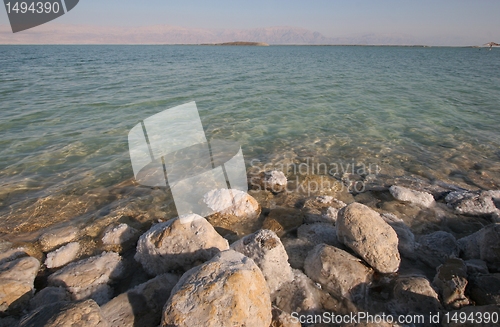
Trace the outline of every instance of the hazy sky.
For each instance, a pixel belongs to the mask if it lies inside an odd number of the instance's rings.
[[[242,29],[275,26],[289,26],[300,27],[319,32],[328,37],[346,37],[367,34],[382,34],[411,35],[425,43],[435,43],[435,40],[447,39],[472,44],[491,41],[500,41],[500,0],[370,0],[347,0],[341,1],[329,0],[311,0],[307,1],[289,0],[254,0],[250,1],[234,0],[175,1],[163,0],[81,0],[77,7],[63,17],[57,19],[57,23],[70,24],[127,26],[139,26],[165,24],[185,27]],[[0,23],[4,24],[8,22],[5,10],[0,10]]]

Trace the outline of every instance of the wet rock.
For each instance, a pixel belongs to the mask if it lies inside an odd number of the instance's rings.
[[[40,244],[43,252],[48,252],[66,243],[72,242],[78,235],[79,229],[73,226],[64,226],[66,227],[61,227],[47,232],[41,235],[39,239]]]
[[[21,319],[19,327],[64,327],[68,326],[79,327],[109,327],[105,319],[102,315],[101,311],[97,303],[90,299],[85,301],[72,303],[68,302],[58,302],[48,304],[37,309]]]
[[[394,185],[389,188],[389,190],[392,196],[396,199],[403,202],[408,202],[427,208],[433,206],[435,203],[434,197],[430,194],[426,192],[417,191],[409,189],[404,187]]]
[[[277,208],[270,211],[269,215],[265,219],[261,228],[271,230],[274,232],[280,237],[302,225],[304,221],[304,214],[300,210],[289,208]]]
[[[135,238],[139,234],[138,230],[124,223],[123,223],[106,231],[103,236],[102,239],[103,244],[108,245],[120,245],[125,243]]]
[[[496,223],[485,227],[478,231],[457,241],[461,256],[465,259],[480,259],[485,261],[489,269],[496,271],[500,271],[500,223]]]
[[[48,277],[48,282],[50,286],[58,286],[65,287],[70,293],[73,300],[81,300],[90,298],[94,300],[99,304],[103,304],[110,300],[112,293],[109,283],[121,276],[123,272],[123,265],[120,257],[117,253],[111,252],[103,252],[102,254],[71,263]]]
[[[496,204],[500,198],[500,191],[478,191],[474,192],[464,191],[456,191],[448,194],[445,198],[448,206],[453,209],[456,213],[460,214],[476,216],[490,215],[498,213],[499,211]]]
[[[106,319],[110,327],[135,326],[158,326],[161,320],[162,309],[170,295],[171,291],[179,279],[179,276],[171,274],[163,274],[135,287],[128,291],[119,295],[101,307],[102,314]]]
[[[468,289],[470,297],[476,304],[481,305],[487,305],[491,304],[500,305],[500,272],[495,274],[487,274],[483,275],[481,274],[470,277],[470,283]]]
[[[36,259],[32,257],[24,257],[0,264],[0,313],[17,313],[25,307],[33,295],[34,291],[34,281],[40,266],[40,262]]]
[[[438,267],[436,275],[433,282],[436,287],[438,288],[442,301],[446,308],[451,309],[458,309],[469,304],[469,300],[465,295],[465,290],[468,283],[467,278],[467,268],[465,263],[460,259],[454,258],[450,258],[442,265]]]
[[[312,314],[327,311],[339,313],[355,312],[356,310],[353,304],[346,300],[338,300],[333,297],[318,284],[314,282],[301,271],[296,269],[293,270],[294,277],[292,282],[286,284],[277,294],[275,301],[277,307],[284,311],[289,313],[296,312],[303,314]]]
[[[285,175],[282,171],[276,170],[271,171],[263,172],[258,176],[259,185],[261,189],[270,191],[274,193],[277,193],[285,191],[288,183],[287,179]],[[255,181],[255,177],[253,180]]]
[[[492,314],[495,313],[500,317],[500,306],[494,305],[487,305],[485,306],[470,306],[464,307],[459,310],[451,311],[449,313],[450,321],[446,321],[446,319],[443,319],[442,324],[443,327],[458,327],[456,326],[465,327],[498,327],[498,321],[493,323]],[[471,320],[463,322],[460,317],[484,317],[482,323],[478,323],[479,319],[476,319],[472,322]],[[489,317],[489,321],[490,322],[486,323],[484,318]],[[456,322],[450,319],[454,317],[458,319]]]
[[[323,243],[328,245],[332,245],[339,248],[343,248],[343,244],[338,240],[337,236],[336,227],[330,224],[324,223],[315,223],[313,224],[305,224],[299,227],[297,231],[297,237],[308,241],[313,245],[315,245]]]
[[[314,223],[318,222],[325,223],[335,224],[338,216],[338,211],[347,205],[344,202],[336,199],[332,196],[317,196],[307,200],[304,204],[305,217],[304,220],[305,223]]]
[[[206,205],[215,212],[206,218],[214,227],[232,231],[241,236],[255,230],[258,224],[258,220],[261,210],[260,206],[254,198],[245,192],[233,189],[220,189],[211,191],[204,196],[203,200]]]
[[[344,297],[355,301],[358,297],[364,293],[367,285],[371,280],[373,272],[370,268],[364,265],[359,259],[340,249],[324,244],[319,244],[308,255],[305,261],[305,272],[308,277],[319,284],[334,297],[340,298]]]
[[[285,284],[290,282],[293,278],[292,270],[288,262],[288,256],[282,243],[275,233],[269,230],[260,230],[255,233],[244,237],[231,245],[231,249],[241,253],[254,261],[261,270],[266,280],[270,290],[271,296]]]
[[[449,257],[458,257],[459,251],[455,237],[450,233],[442,231],[438,231],[430,234],[424,235],[419,239],[419,243],[417,246],[417,255],[419,259],[430,267],[435,268],[444,263]]]
[[[190,327],[194,326],[219,327],[245,326],[268,327],[272,321],[270,294],[266,281],[260,269],[252,260],[233,250],[228,250],[218,254],[211,260],[186,272],[174,288],[171,295],[164,308],[161,326]]]
[[[272,321],[270,326],[268,327],[301,327],[301,324],[293,319],[293,318],[289,313],[285,312],[274,306],[273,305],[272,314]]]
[[[158,275],[170,271],[181,269],[188,269],[198,264],[208,260],[218,253],[229,248],[228,242],[216,232],[214,228],[201,216],[195,214],[191,214],[175,218],[165,222],[154,225],[145,233],[139,238],[135,258],[143,267],[145,271],[151,275]]]
[[[48,253],[46,258],[45,265],[49,268],[54,268],[63,266],[76,259],[78,255],[80,248],[80,244],[77,242],[72,242],[67,244],[52,252]]]
[[[70,302],[70,295],[66,289],[62,287],[50,287],[50,286],[43,289],[36,293],[34,297],[30,301],[30,309],[33,310],[43,306],[50,303],[63,302]]]
[[[438,295],[426,278],[422,276],[403,276],[398,278],[395,282],[393,290],[393,298],[387,306],[392,314],[404,315],[409,314],[427,314],[439,311],[441,307],[439,300]]]
[[[392,227],[384,221],[378,213],[363,204],[353,203],[342,209],[336,224],[337,230],[337,235],[339,240],[359,255],[372,267],[376,270],[382,273],[392,273],[398,270],[400,262],[400,256],[398,250],[398,238],[396,233]]]
[[[402,256],[413,259],[415,255],[415,249],[416,245],[415,241],[415,237],[413,233],[403,220],[399,218],[392,214],[384,213],[386,214],[382,214],[382,218],[393,228],[397,235],[398,239],[398,250]]]

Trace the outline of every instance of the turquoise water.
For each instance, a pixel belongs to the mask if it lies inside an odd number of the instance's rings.
[[[147,199],[139,204],[128,153],[127,132],[141,120],[165,109],[191,101],[196,101],[207,136],[239,141],[248,166],[256,157],[261,163],[310,160],[329,163],[379,164],[382,174],[418,176],[430,180],[439,180],[470,188],[499,188],[500,182],[500,52],[467,48],[348,47],[290,46],[252,47],[179,46],[0,46],[0,233],[22,233],[65,221],[92,221],[110,215],[133,215],[136,209],[145,220],[161,216],[166,207],[172,208],[168,195],[159,201],[151,200],[151,192],[139,193]]]

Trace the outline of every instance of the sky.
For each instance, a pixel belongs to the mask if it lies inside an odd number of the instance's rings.
[[[456,45],[476,45],[491,41],[500,42],[500,1],[496,0],[374,0],[311,0],[307,1],[291,0],[254,0],[250,1],[236,0],[175,1],[165,0],[80,0],[79,4],[67,14],[49,23],[101,26],[118,26],[133,27],[153,25],[171,25],[191,28],[212,29],[246,29],[277,26],[299,27],[318,32],[327,37],[350,37],[368,34],[381,35],[408,35],[425,44],[435,44],[436,42],[461,43]],[[5,10],[0,10],[0,25],[9,24]]]

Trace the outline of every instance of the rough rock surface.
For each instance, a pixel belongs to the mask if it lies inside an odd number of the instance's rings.
[[[433,283],[438,288],[442,301],[446,308],[451,309],[458,309],[469,304],[469,300],[465,295],[465,290],[468,283],[467,278],[467,265],[460,259],[454,258],[450,258],[442,265],[438,267],[436,276],[435,277]]]
[[[112,294],[111,289],[108,283],[117,278],[123,273],[123,267],[120,256],[116,253],[112,252],[103,252],[101,255],[95,256],[72,263],[59,270],[48,277],[48,282],[50,286],[58,286],[65,287],[71,294],[73,300],[79,300],[91,298],[99,304],[106,303],[110,298]]]
[[[101,307],[102,314],[106,319],[110,327],[135,326],[158,326],[161,320],[162,309],[170,295],[171,291],[179,279],[179,276],[171,274],[163,274],[135,287],[128,291],[119,295]]]
[[[290,231],[295,229],[303,224],[304,220],[304,214],[300,210],[289,208],[277,208],[272,210],[271,210],[269,214],[265,219],[263,223],[262,228],[272,230],[280,237]]]
[[[287,179],[285,175],[282,171],[274,170],[273,171],[263,172],[261,175],[261,180],[260,186],[264,189],[276,193],[281,192],[285,190],[287,186]]]
[[[123,223],[106,231],[103,236],[102,239],[103,244],[108,245],[118,245],[123,244],[134,238],[139,232],[138,230],[124,223]]]
[[[40,262],[36,259],[32,257],[23,257],[12,261],[3,263],[0,267],[0,313],[13,312],[20,310],[26,305],[33,295],[34,291],[34,281],[40,266]]]
[[[201,216],[195,214],[191,214],[175,218],[168,221],[154,225],[145,233],[138,240],[135,258],[150,275],[159,275],[171,271],[179,269],[189,269],[195,265],[208,260],[218,253],[229,248],[228,242],[216,232],[214,228]]]
[[[426,278],[422,276],[402,276],[396,280],[393,291],[393,299],[388,305],[392,314],[412,314],[416,313],[421,314],[427,314],[439,311],[441,307],[439,300],[438,295]]]
[[[314,223],[312,224],[305,224],[299,227],[297,231],[297,237],[305,240],[309,242],[313,245],[321,244],[322,243],[335,246],[339,248],[343,248],[343,244],[338,240],[337,236],[336,227],[330,224],[324,223]]]
[[[459,251],[455,237],[450,233],[442,231],[439,231],[421,236],[418,241],[417,250],[418,258],[432,268],[436,268],[445,262],[449,257],[458,257]]]
[[[70,295],[66,289],[62,287],[49,287],[44,288],[35,294],[35,295],[30,301],[30,309],[33,310],[43,306],[50,303],[61,302],[70,302]]]
[[[29,256],[28,255],[28,250],[22,247],[17,248],[9,249],[4,252],[0,253],[0,265],[1,265],[6,262],[11,261],[12,261],[21,257]]]
[[[499,210],[497,206],[500,198],[500,191],[478,191],[474,192],[464,191],[456,191],[448,194],[445,198],[445,200],[450,208],[451,207],[456,213],[460,214],[478,216],[497,214]]]
[[[77,238],[79,230],[73,226],[65,226],[67,227],[62,227],[49,231],[45,233],[40,236],[39,241],[43,252],[48,252],[54,249],[63,244],[71,242]]]
[[[304,204],[305,217],[304,220],[305,223],[314,223],[318,222],[325,223],[335,224],[338,216],[338,211],[347,205],[344,202],[336,199],[332,196],[317,196],[307,200]]]
[[[400,257],[398,249],[398,236],[392,227],[384,221],[378,213],[363,204],[357,203],[353,203],[342,209],[336,224],[337,230],[337,235],[339,240],[359,255],[372,267],[376,270],[382,273],[392,273],[398,270],[400,263]]]
[[[481,274],[470,277],[470,285],[468,289],[470,297],[476,304],[481,305],[487,305],[491,304],[500,305],[500,272],[495,274]]]
[[[108,324],[103,316],[97,303],[92,300],[88,300],[80,302],[58,302],[48,304],[37,309],[21,319],[19,327],[65,327],[69,326],[76,327],[108,327]]]
[[[278,290],[285,284],[290,282],[293,278],[292,270],[288,262],[288,256],[282,243],[275,233],[269,230],[260,230],[255,233],[244,237],[231,245],[231,249],[241,253],[253,260],[261,270],[266,280],[270,290],[271,295]]]
[[[252,260],[233,250],[220,252],[211,260],[186,272],[174,288],[171,295],[164,308],[161,326],[190,327],[194,326],[219,327],[245,326],[268,327],[272,321],[270,294],[265,278],[259,268]]]
[[[60,267],[74,260],[77,256],[79,252],[80,248],[80,244],[77,242],[72,242],[63,246],[52,252],[48,253],[46,258],[45,265],[49,268],[53,268]]]
[[[434,197],[430,194],[425,192],[418,191],[409,189],[404,187],[394,185],[389,188],[389,190],[392,196],[399,201],[408,202],[424,207],[432,207],[435,203]]]
[[[398,249],[401,255],[408,258],[414,258],[416,245],[415,241],[415,237],[413,233],[403,220],[399,218],[392,214],[384,213],[386,214],[382,214],[382,218],[394,229],[397,235],[398,239]]]
[[[319,244],[309,253],[305,261],[305,271],[306,275],[319,284],[333,296],[339,298],[343,297],[356,301],[358,296],[364,293],[368,283],[370,283],[373,272],[370,268],[364,265],[359,259],[344,251],[335,247],[323,244]]]
[[[309,252],[313,249],[315,245],[307,240],[300,238],[290,237],[286,237],[281,239],[284,246],[288,256],[288,260],[291,267],[295,269],[299,269],[304,270],[304,262]]]

